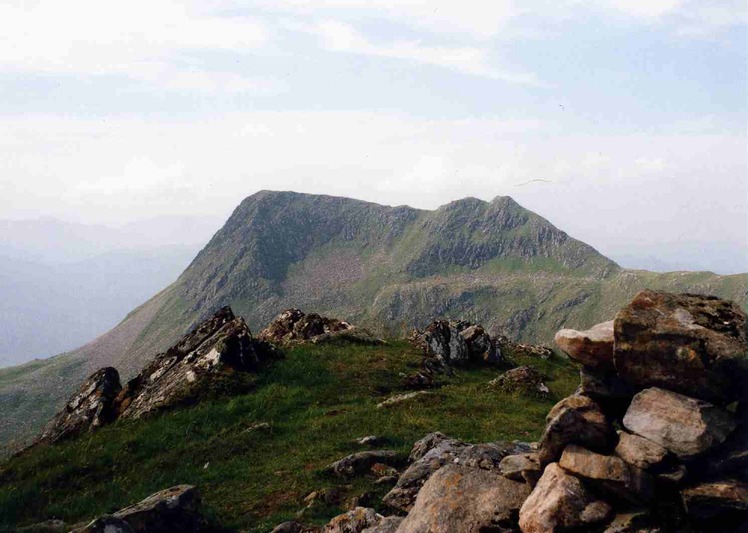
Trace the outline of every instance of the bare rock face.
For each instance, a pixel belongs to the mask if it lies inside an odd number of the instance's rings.
[[[114,407],[114,401],[121,389],[118,371],[110,366],[99,370],[90,376],[49,424],[42,434],[38,442],[54,443],[96,429],[113,421],[116,417],[116,411]]]
[[[179,404],[192,396],[195,391],[209,379],[228,371],[255,371],[264,363],[278,356],[277,350],[268,343],[254,339],[242,317],[235,317],[229,307],[220,310],[174,346],[159,356],[136,377],[127,384],[117,399],[120,418],[139,418],[149,413]]]
[[[732,480],[717,481],[702,483],[683,490],[681,494],[688,513],[699,519],[712,519],[718,517],[725,519],[731,518],[735,522],[744,525],[748,522],[748,483]]]
[[[280,346],[297,344],[306,342],[319,343],[335,338],[344,338],[356,342],[379,344],[383,341],[374,337],[368,332],[340,319],[324,317],[314,313],[306,314],[298,309],[293,308],[283,311],[257,336],[260,340],[272,343]]]
[[[502,354],[500,349],[481,325],[470,325],[460,331],[460,334],[468,347],[469,357],[472,361],[482,361],[487,363],[496,364],[503,362]]]
[[[440,469],[430,477],[419,493],[413,508],[397,530],[401,533],[478,533],[486,531],[493,531],[499,533],[516,531],[517,512],[531,491],[529,486],[524,483],[512,481],[493,472],[469,467],[458,464],[450,464]]]
[[[578,478],[565,472],[557,463],[551,463],[546,468],[538,483],[519,511],[519,525],[523,533],[560,533],[578,528],[582,531],[592,530],[592,526],[605,522],[612,510],[609,504],[597,499],[582,483]]]
[[[326,470],[335,475],[341,477],[351,477],[366,473],[376,464],[382,464],[392,466],[397,466],[399,462],[398,457],[396,452],[388,450],[369,450],[355,453],[347,456],[329,465]]]
[[[197,532],[200,528],[202,522],[200,494],[195,487],[187,485],[180,485],[159,492],[152,495],[137,504],[117,511],[113,516],[126,522],[135,533],[166,533],[177,531],[186,533]]]
[[[629,464],[618,457],[598,454],[576,445],[570,445],[564,450],[559,465],[565,470],[579,477],[583,478],[602,491],[633,503],[647,502],[653,498],[653,482],[651,477],[641,469]]]
[[[658,444],[683,459],[693,458],[710,450],[725,441],[736,426],[734,419],[730,413],[705,401],[695,399],[673,392],[657,388],[651,388],[638,393],[633,399],[623,420],[623,425],[630,431]]]
[[[608,321],[596,325],[588,330],[580,331],[569,329],[562,329],[556,333],[554,339],[557,345],[568,354],[571,359],[591,368],[613,368],[613,358],[614,334],[613,321]]]
[[[490,385],[508,393],[518,393],[543,397],[547,397],[551,394],[543,379],[543,375],[530,365],[524,365],[509,370],[497,378],[489,382]]]
[[[620,310],[614,321],[615,339],[614,364],[621,377],[642,387],[660,387],[693,397],[724,404],[748,395],[748,343],[746,331],[746,314],[734,303],[714,297],[688,294],[674,294],[645,290],[638,293],[629,305]]]
[[[665,448],[654,442],[642,437],[622,431],[618,431],[619,441],[615,449],[615,453],[625,461],[630,464],[642,469],[647,469],[658,466],[664,462],[668,455],[668,451]]]
[[[572,395],[562,400],[553,407],[546,418],[547,424],[539,444],[539,460],[542,467],[559,459],[563,450],[567,444],[578,444],[594,449],[604,449],[609,447],[614,437],[613,429],[598,404],[588,397],[579,395]]]
[[[366,529],[376,526],[385,518],[372,509],[361,507],[356,507],[350,511],[334,518],[322,529],[326,533],[360,533]]]

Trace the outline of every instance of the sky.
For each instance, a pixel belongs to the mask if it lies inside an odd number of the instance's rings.
[[[748,270],[747,32],[748,8],[744,0],[557,0],[472,0],[452,1],[383,0],[131,1],[5,1],[0,4],[0,220],[54,217],[69,221],[115,225],[165,215],[227,216],[243,198],[263,188],[340,195],[386,204],[433,208],[469,195],[486,200],[505,194],[626,266],[701,269],[730,273]]]

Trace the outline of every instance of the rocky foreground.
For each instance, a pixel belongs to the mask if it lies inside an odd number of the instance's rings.
[[[548,414],[546,428],[539,442],[499,442],[472,444],[435,432],[416,442],[405,464],[395,452],[381,448],[383,440],[374,435],[360,438],[363,449],[328,466],[328,474],[347,482],[363,475],[394,485],[374,510],[364,501],[350,502],[351,510],[331,520],[323,529],[305,524],[301,510],[299,521],[280,524],[273,532],[371,533],[592,532],[748,532],[748,345],[745,314],[733,303],[713,297],[642,291],[611,320],[584,331],[560,330],[555,341],[581,368],[581,384],[575,393],[557,403]],[[103,369],[87,381],[41,437],[41,443],[54,442],[82,432],[94,430],[119,418],[136,418],[184,401],[185,391],[222,373],[253,372],[280,355],[278,345],[322,339],[355,329],[349,324],[291,310],[281,315],[255,339],[230,310],[223,310],[159,358],[134,380],[121,388],[114,369]],[[424,353],[421,369],[403,379],[417,389],[429,389],[435,377],[469,363],[498,364],[502,361],[501,342],[472,324],[436,322],[411,337]],[[198,488],[179,485],[75,530],[79,533],[198,531],[203,527]],[[526,393],[545,394],[542,378],[529,367],[518,367],[503,374],[492,386],[519,387]],[[329,493],[310,493],[307,504],[336,497]]]

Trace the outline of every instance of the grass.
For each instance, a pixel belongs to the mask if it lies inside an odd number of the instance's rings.
[[[180,483],[195,484],[202,492],[207,513],[215,528],[240,528],[252,532],[267,531],[304,507],[303,499],[310,491],[345,485],[344,491],[349,497],[373,491],[376,503],[387,490],[364,478],[346,482],[329,477],[321,471],[329,463],[362,448],[352,440],[372,433],[388,438],[388,446],[406,456],[414,441],[435,430],[474,442],[508,439],[534,440],[539,436],[547,412],[554,402],[573,391],[579,381],[576,370],[567,360],[557,357],[546,360],[514,356],[516,364],[534,364],[546,377],[554,398],[546,400],[499,393],[486,385],[499,371],[494,368],[471,368],[458,371],[430,395],[387,409],[376,409],[376,404],[389,395],[400,391],[401,373],[410,372],[419,364],[419,353],[405,342],[397,341],[385,346],[363,346],[344,343],[293,348],[283,359],[258,375],[252,392],[204,401],[191,408],[176,410],[144,420],[119,423],[70,442],[36,449],[0,465],[0,530],[11,530],[22,525],[57,517],[71,524],[129,505],[158,490]],[[302,519],[312,523],[323,523],[344,509],[325,505],[311,509]],[[261,422],[270,424],[270,430],[250,430],[250,425]]]

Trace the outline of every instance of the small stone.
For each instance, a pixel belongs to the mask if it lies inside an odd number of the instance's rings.
[[[591,368],[613,368],[613,355],[614,335],[613,320],[598,324],[587,330],[581,331],[570,329],[562,329],[556,333],[554,339],[558,346],[568,354],[571,359]]]

